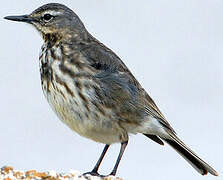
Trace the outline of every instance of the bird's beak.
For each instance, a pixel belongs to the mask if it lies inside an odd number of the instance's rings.
[[[34,21],[35,20],[28,15],[24,15],[20,16],[7,16],[3,18],[8,20],[22,22],[30,23]]]

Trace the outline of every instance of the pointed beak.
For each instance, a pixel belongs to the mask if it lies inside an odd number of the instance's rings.
[[[27,15],[24,15],[20,16],[7,16],[3,18],[8,20],[22,22],[30,23],[34,21],[34,19]]]

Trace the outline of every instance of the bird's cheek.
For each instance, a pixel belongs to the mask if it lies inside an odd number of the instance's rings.
[[[40,23],[34,22],[31,24],[40,32],[42,32],[42,25],[41,27]]]
[[[55,33],[55,29],[52,27],[42,26],[37,27],[39,28],[42,33],[46,34],[50,34]]]

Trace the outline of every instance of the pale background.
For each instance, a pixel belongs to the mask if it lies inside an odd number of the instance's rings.
[[[166,117],[184,141],[205,160],[211,164],[222,176],[223,172],[223,135],[222,131],[223,123],[223,0],[217,0],[133,0],[75,0],[69,1],[61,0],[56,2],[66,4],[76,12],[81,18],[90,32],[118,54],[132,71],[137,78],[154,99]],[[0,111],[1,115],[0,126],[0,166],[9,165],[21,170],[29,169],[67,171],[75,169],[85,172],[92,169],[102,150],[104,145],[96,143],[81,137],[62,124],[51,110],[44,97],[40,85],[38,61],[38,55],[42,41],[40,36],[33,28],[26,24],[10,22],[2,19],[5,15],[25,14],[29,13],[39,6],[51,1],[18,0],[1,1],[0,14],[0,34],[1,38],[0,49]],[[218,178],[212,176],[202,177],[193,169],[172,149],[167,145],[163,147],[140,135],[130,137],[129,144],[120,165],[117,175],[127,180],[145,179],[158,180],[164,180],[168,179],[175,180],[181,179],[190,180],[214,180]],[[101,167],[100,172],[107,174],[112,169],[119,151],[119,145],[114,145],[108,152],[105,160]]]

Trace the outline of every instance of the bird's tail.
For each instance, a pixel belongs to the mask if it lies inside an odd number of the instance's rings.
[[[209,172],[210,173],[215,176],[218,176],[218,173],[210,166],[200,158],[190,149],[174,134],[171,133],[170,136],[170,138],[161,138],[172,147],[187,161],[192,165],[192,167],[196,169],[200,174],[205,175]]]

